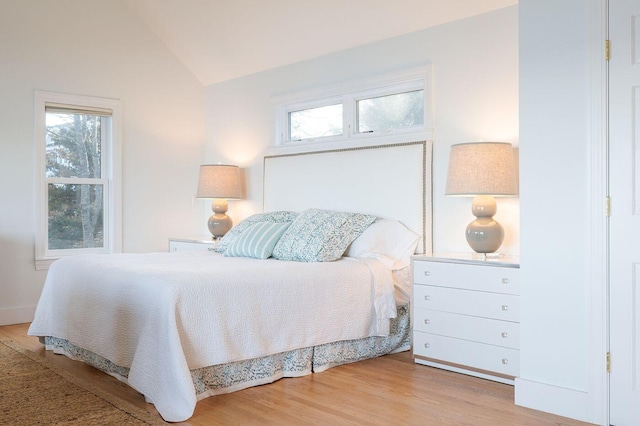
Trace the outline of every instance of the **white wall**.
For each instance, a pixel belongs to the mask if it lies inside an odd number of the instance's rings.
[[[0,0],[0,158],[0,325],[30,321],[47,272],[34,271],[35,206],[35,164],[33,110],[34,89],[121,99],[123,111],[123,247],[127,252],[167,251],[169,236],[191,234],[200,231],[202,218],[201,205],[191,202],[203,153],[204,131],[204,95],[202,86],[120,1],[80,0],[39,1],[35,0]]]
[[[604,365],[604,350],[590,361],[590,330],[589,306],[589,277],[591,243],[590,152],[592,141],[590,50],[590,31],[598,31],[590,26],[592,2],[581,0],[521,0],[519,4],[520,64],[520,147],[521,221],[521,377],[516,383],[516,400],[518,404],[592,422],[604,422],[604,418],[595,415],[590,403],[592,396],[604,390],[595,385],[590,387],[589,362]]]
[[[588,281],[591,236],[590,171],[590,31],[589,0],[521,0],[517,6],[353,49],[206,87],[207,132],[206,157],[209,161],[230,161],[243,166],[247,175],[247,200],[232,202],[230,213],[238,220],[262,208],[262,155],[273,143],[273,113],[270,97],[408,68],[433,63],[435,126],[433,172],[434,195],[434,251],[469,251],[461,231],[470,219],[470,200],[444,197],[444,187],[450,144],[481,139],[508,141],[520,146],[520,199],[500,199],[498,219],[508,232],[503,251],[521,255],[521,377],[515,386],[518,404],[583,420],[603,422],[603,413],[594,408],[602,391],[590,376],[590,365],[599,363],[590,354]]]
[[[521,145],[521,235],[518,199],[500,199],[498,219],[508,231],[502,251],[522,255],[521,377],[515,389],[520,404],[551,411],[558,407],[563,415],[597,421],[585,415],[589,392],[588,363],[588,295],[589,201],[588,186],[589,96],[588,3],[583,0],[521,0],[517,6],[207,87],[203,101],[202,87],[119,1],[79,0],[33,1],[0,0],[0,196],[0,324],[29,321],[46,273],[34,271],[34,193],[33,90],[38,89],[123,99],[124,117],[124,251],[165,250],[167,237],[207,231],[204,222],[209,213],[205,202],[192,202],[198,166],[204,160],[236,163],[244,168],[247,199],[231,203],[230,213],[237,221],[262,208],[262,156],[273,143],[273,96],[406,69],[430,63],[434,66],[434,251],[468,251],[462,228],[471,220],[469,199],[443,197],[450,144],[479,140],[502,140]]]
[[[212,162],[228,162],[240,165],[246,174],[247,199],[230,203],[229,213],[236,221],[262,209],[262,157],[267,149],[274,145],[274,113],[271,97],[313,89],[433,63],[435,125],[433,183],[434,205],[434,251],[470,251],[464,237],[464,229],[471,220],[471,199],[443,197],[450,144],[482,140],[492,140],[518,143],[518,75],[517,6],[490,13],[283,67],[206,87],[206,106],[207,128],[206,160]],[[519,253],[519,226],[518,199],[499,199],[497,220],[505,226],[506,236],[502,251],[511,254]]]

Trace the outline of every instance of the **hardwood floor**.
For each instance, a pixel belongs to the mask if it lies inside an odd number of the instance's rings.
[[[183,425],[305,425],[492,425],[585,425],[580,422],[517,406],[513,404],[514,390],[511,386],[415,364],[409,351],[333,368],[325,372],[298,378],[283,379],[271,384],[247,389],[230,394],[214,396],[198,402],[194,415]],[[37,339],[26,335],[28,324],[0,327],[0,337],[6,337],[53,362],[75,375],[92,380],[97,386],[155,414],[153,405],[146,403],[141,395],[121,382],[86,365],[46,351]]]

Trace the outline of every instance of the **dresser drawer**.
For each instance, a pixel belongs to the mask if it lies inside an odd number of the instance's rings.
[[[490,265],[480,265],[427,261],[415,260],[413,264],[414,283],[437,286],[476,290],[510,294],[519,294],[519,282],[518,278],[519,268],[494,266]]]
[[[499,346],[515,349],[519,349],[519,324],[515,322],[504,321],[430,310],[420,309],[416,309],[414,313],[414,330],[434,334]]]
[[[467,315],[515,322],[519,322],[519,296],[507,294],[491,293],[423,285],[414,285],[414,303],[415,309],[426,309]]]
[[[516,377],[519,373],[519,350],[485,344],[420,332],[414,332],[414,354],[421,357],[437,362],[440,360],[450,366],[458,366],[511,377]]]

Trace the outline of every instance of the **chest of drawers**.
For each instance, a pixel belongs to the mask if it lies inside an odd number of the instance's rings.
[[[416,256],[412,259],[413,281],[413,341],[415,362],[506,383],[512,384],[519,371],[519,264],[513,259],[495,261],[445,257]]]

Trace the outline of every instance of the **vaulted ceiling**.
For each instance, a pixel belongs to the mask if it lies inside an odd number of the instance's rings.
[[[204,85],[210,84],[258,72],[434,26],[516,4],[518,0],[124,0],[127,4]]]

